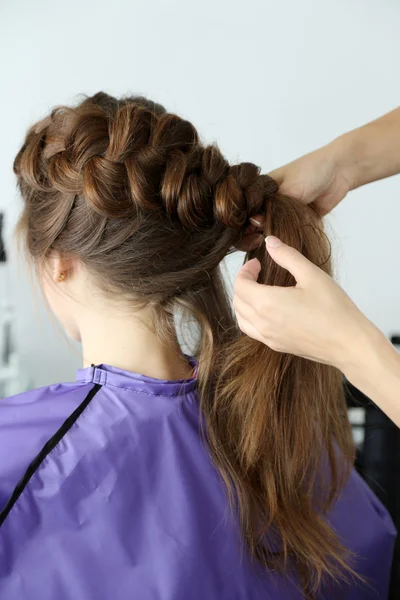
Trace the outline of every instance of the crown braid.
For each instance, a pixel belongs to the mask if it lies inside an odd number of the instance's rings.
[[[32,128],[28,134],[26,142],[15,162],[15,170],[33,188],[42,192],[60,192],[68,196],[82,195],[92,210],[110,219],[135,215],[139,211],[165,212],[173,218],[178,218],[186,229],[190,230],[209,227],[216,223],[238,230],[244,228],[250,216],[264,210],[265,200],[277,193],[277,185],[270,177],[260,174],[260,169],[250,162],[230,166],[216,145],[205,146],[201,144],[196,130],[191,123],[173,114],[168,113],[160,106],[140,98],[116,100],[101,92],[75,108],[59,107],[53,110],[50,116]]]

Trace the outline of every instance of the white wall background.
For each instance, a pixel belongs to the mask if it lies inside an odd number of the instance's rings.
[[[217,140],[230,159],[254,161],[267,171],[331,140],[335,136],[374,118],[400,104],[400,5],[398,0],[206,0],[116,0],[107,3],[96,0],[71,0],[61,3],[44,0],[14,0],[0,5],[0,54],[1,58],[0,97],[1,138],[0,143],[0,210],[7,210],[9,238],[20,208],[11,165],[27,127],[56,104],[72,102],[80,92],[91,94],[101,90],[117,95],[130,92],[146,94],[193,121],[207,140]],[[337,267],[342,284],[369,318],[388,334],[400,330],[400,177],[394,178],[354,191],[330,217],[336,240]],[[38,301],[33,301],[29,277],[17,265],[16,255],[13,251],[12,286],[18,313],[18,338],[24,369],[35,386],[72,378],[79,363],[79,354],[66,344]],[[232,277],[240,263],[240,255],[230,262]]]

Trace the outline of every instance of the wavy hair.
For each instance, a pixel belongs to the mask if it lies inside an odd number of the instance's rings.
[[[200,405],[205,417],[205,436],[215,464],[224,481],[249,554],[267,568],[300,575],[305,595],[312,596],[325,578],[341,579],[353,573],[346,551],[324,517],[345,484],[354,453],[340,373],[332,367],[278,352],[240,333],[221,278],[219,264],[240,241],[252,216],[261,212],[266,218],[266,234],[273,233],[330,274],[329,247],[320,218],[313,209],[279,193],[276,183],[251,162],[230,166],[216,145],[203,145],[193,125],[143,97],[115,98],[101,92],[73,107],[59,106],[29,130],[13,165],[25,206],[18,226],[34,264],[41,265],[53,249],[64,255],[77,257],[90,270],[103,290],[135,303],[153,307],[156,330],[166,339],[176,339],[174,316],[178,309],[198,323],[199,335],[193,353],[198,359]],[[270,259],[263,245],[250,255],[258,257],[262,266],[260,282],[271,285],[294,286],[294,278]]]

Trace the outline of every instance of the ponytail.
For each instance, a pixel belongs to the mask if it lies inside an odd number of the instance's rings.
[[[344,397],[341,375],[335,368],[298,357],[274,351],[265,345],[241,333],[233,324],[225,331],[226,339],[212,348],[203,344],[199,359],[199,374],[202,408],[206,418],[206,434],[211,453],[226,485],[232,508],[237,513],[244,539],[251,556],[267,568],[288,572],[289,565],[294,565],[303,583],[303,588],[313,594],[326,576],[337,579],[353,573],[344,548],[323,517],[344,486],[352,464],[354,450]],[[294,247],[326,272],[330,273],[329,245],[319,218],[313,209],[278,194],[268,205],[266,234],[275,234],[284,242]],[[295,286],[294,278],[272,260],[263,245],[248,258],[258,257],[262,266],[259,281],[267,285]],[[278,541],[279,552],[267,541],[272,537]],[[214,377],[210,381],[210,364]]]

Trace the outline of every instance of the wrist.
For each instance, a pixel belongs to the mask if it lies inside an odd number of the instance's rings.
[[[385,376],[385,371],[388,365],[393,359],[400,360],[396,350],[382,332],[369,321],[365,318],[357,333],[352,336],[352,341],[342,361],[341,370],[349,381],[356,387],[369,396],[373,397],[375,393],[375,389]]]
[[[383,334],[370,323],[366,331],[365,343],[363,347],[359,347],[357,352],[342,370],[349,381],[376,404],[390,419],[400,427],[400,354]]]
[[[334,168],[337,176],[346,182],[349,191],[357,188],[363,185],[362,176],[363,169],[362,168],[359,144],[357,140],[356,132],[353,131],[340,136],[332,141],[327,147],[329,153],[334,164]]]

